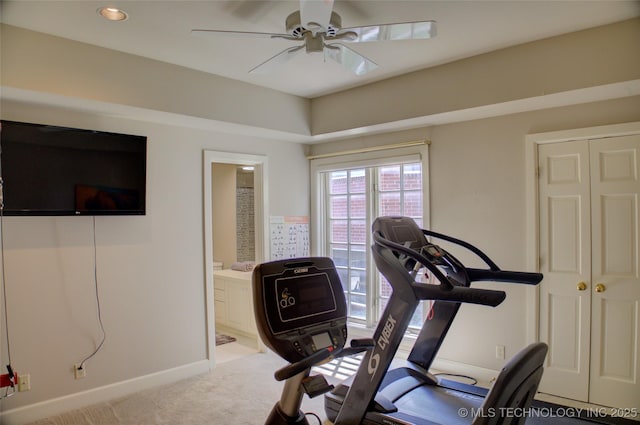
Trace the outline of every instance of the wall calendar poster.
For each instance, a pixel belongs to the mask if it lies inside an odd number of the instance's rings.
[[[309,216],[270,216],[270,255],[272,261],[290,258],[305,257],[310,256],[309,239]]]

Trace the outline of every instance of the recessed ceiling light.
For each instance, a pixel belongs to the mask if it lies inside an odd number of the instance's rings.
[[[243,165],[242,170],[247,171],[254,171],[254,166],[244,166]]]
[[[112,7],[102,7],[97,10],[98,14],[107,19],[113,21],[122,21],[127,19],[128,17],[127,13],[120,9]]]

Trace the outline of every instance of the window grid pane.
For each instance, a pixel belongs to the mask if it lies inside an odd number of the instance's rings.
[[[355,193],[366,193],[366,173],[365,169],[357,169],[355,170],[349,170],[348,172],[349,178],[348,183],[349,185],[348,192],[352,194]]]
[[[347,171],[337,171],[329,173],[329,194],[347,194],[347,178],[346,180]]]
[[[355,218],[366,219],[366,198],[367,200],[366,194],[353,194],[349,196],[349,200],[348,213],[351,218]]]
[[[401,215],[402,208],[401,207],[401,192],[387,192],[379,194],[380,203],[379,208],[380,216]]]
[[[386,166],[378,168],[379,191],[383,192],[388,191],[397,191],[401,189],[401,168],[400,164],[395,166]]]
[[[347,213],[348,197],[345,195],[332,195],[329,199],[330,209],[329,214],[331,219],[335,219],[339,218],[346,219],[347,217]]]

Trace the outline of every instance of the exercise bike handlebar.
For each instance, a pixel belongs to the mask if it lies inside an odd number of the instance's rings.
[[[276,371],[273,375],[277,381],[282,381],[290,378],[312,367],[334,358],[345,357],[351,356],[362,352],[372,348],[374,344],[372,339],[364,339],[360,340],[351,340],[351,347],[345,347],[339,350],[334,350],[328,347],[319,350],[307,357],[297,362],[288,365]]]
[[[282,381],[292,377],[330,358],[333,350],[329,348],[324,348],[317,351],[311,355],[297,362],[288,365],[278,370],[274,374],[274,376],[277,381]]]

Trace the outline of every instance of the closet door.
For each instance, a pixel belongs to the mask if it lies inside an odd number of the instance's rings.
[[[540,287],[540,340],[549,343],[549,352],[540,390],[546,393],[607,406],[640,409],[640,263],[639,243],[640,213],[639,207],[640,187],[640,135],[591,140],[575,141],[539,146],[540,268],[545,277]]]
[[[592,234],[592,313],[590,387],[589,402],[610,406],[640,409],[640,303],[639,248],[638,244],[640,183],[638,172],[640,165],[640,135],[613,138],[590,141],[591,172]]]
[[[539,164],[540,270],[545,277],[540,286],[540,340],[550,345],[540,390],[547,393],[582,401],[588,401],[591,297],[590,185],[588,141],[582,141],[540,145],[538,152]]]

